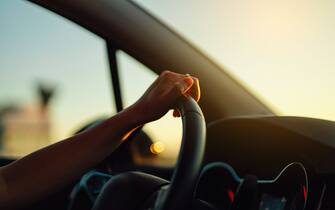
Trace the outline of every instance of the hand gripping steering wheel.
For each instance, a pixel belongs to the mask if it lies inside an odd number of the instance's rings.
[[[206,127],[204,117],[200,108],[196,102],[191,96],[186,97],[181,97],[178,101],[178,108],[181,114],[183,129],[182,142],[177,163],[174,170],[171,182],[165,180],[155,176],[139,172],[130,172],[122,173],[112,177],[108,183],[106,183],[93,208],[95,210],[122,210],[143,209],[166,210],[183,210],[188,209],[192,202],[195,187],[202,163],[204,154],[206,135]]]

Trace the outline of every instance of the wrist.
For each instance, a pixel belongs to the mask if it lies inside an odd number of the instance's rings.
[[[136,103],[128,107],[121,112],[119,113],[122,115],[127,119],[128,119],[128,122],[131,127],[136,127],[144,124],[148,122],[147,121],[145,118],[145,112],[141,105],[138,103]]]
[[[135,130],[146,122],[143,117],[142,110],[135,104],[125,109],[121,112],[118,114],[119,120],[120,118],[119,123],[124,122],[125,122],[124,126],[121,125],[122,129],[120,129],[121,131],[121,140],[123,141],[127,139]]]
[[[124,110],[122,112],[128,117],[126,118],[130,118],[130,119],[129,123],[134,126],[139,126],[147,123],[151,121],[147,117],[148,107],[144,105],[145,104],[140,101],[137,101],[137,102],[128,107]]]

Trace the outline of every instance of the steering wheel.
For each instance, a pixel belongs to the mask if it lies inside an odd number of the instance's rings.
[[[122,173],[112,177],[105,185],[97,199],[93,209],[96,210],[119,210],[142,209],[167,210],[181,210],[188,209],[193,200],[193,196],[198,176],[200,172],[204,155],[206,135],[206,127],[204,117],[202,112],[196,101],[190,96],[183,96],[178,101],[177,106],[181,114],[183,129],[182,142],[177,162],[172,177],[171,182],[149,174],[138,172],[130,172]]]

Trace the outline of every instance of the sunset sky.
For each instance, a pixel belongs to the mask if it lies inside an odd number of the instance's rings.
[[[335,90],[335,15],[334,11],[335,1],[329,0],[282,0],[278,1],[260,0],[213,0],[209,1],[195,0],[180,1],[176,0],[165,1],[145,0],[138,0],[145,8],[163,20],[205,52],[234,76],[241,81],[263,100],[281,114],[286,115],[300,115],[335,120],[335,99],[332,94]]]

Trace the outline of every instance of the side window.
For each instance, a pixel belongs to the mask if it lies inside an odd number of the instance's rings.
[[[135,154],[135,160],[138,164],[162,166],[171,166],[175,163],[180,147],[182,127],[181,120],[178,118],[172,118],[172,113],[170,110],[164,117],[157,121],[145,125],[143,130],[150,138],[152,142],[144,147],[142,144],[141,149],[148,151],[140,154]],[[152,71],[145,66],[122,51],[117,52],[118,65],[120,73],[121,88],[123,99],[125,106],[128,106],[135,102],[158,76]]]
[[[0,156],[22,156],[37,149],[67,137],[88,121],[100,116],[110,114],[115,111],[113,107],[108,70],[108,64],[104,40],[73,23],[53,13],[26,1],[13,0],[0,2],[0,25],[1,29],[0,48]]]

